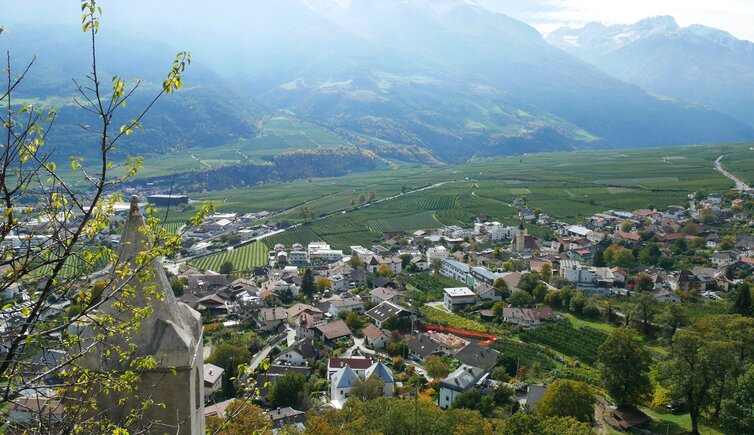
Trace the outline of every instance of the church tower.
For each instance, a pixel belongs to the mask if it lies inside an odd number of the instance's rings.
[[[519,226],[518,232],[515,238],[515,252],[521,252],[525,251],[526,247],[525,243],[527,234],[527,231],[522,221]]]
[[[113,352],[104,351],[116,347],[128,352],[133,351],[133,357],[154,357],[155,366],[139,372],[138,389],[121,393],[100,391],[93,395],[97,405],[96,413],[117,425],[123,425],[131,411],[138,410],[147,399],[153,402],[133,425],[149,433],[191,435],[204,434],[203,352],[202,325],[200,314],[176,299],[159,259],[154,259],[139,268],[137,258],[140,253],[151,247],[151,242],[145,234],[145,222],[138,205],[138,198],[133,196],[121,239],[118,255],[119,261],[129,263],[132,272],[127,278],[115,279],[103,293],[103,297],[111,296],[98,310],[117,318],[119,323],[133,321],[133,311],[121,308],[125,303],[137,308],[149,308],[151,314],[141,320],[136,332],[126,337],[121,334],[108,335],[83,357],[79,364],[83,367],[96,372],[121,373],[132,369]],[[81,333],[82,344],[91,343],[105,331],[95,326],[89,326]],[[128,296],[114,292],[125,284],[133,294]]]

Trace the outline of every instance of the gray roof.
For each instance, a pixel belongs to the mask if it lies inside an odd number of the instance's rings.
[[[532,409],[536,407],[536,403],[541,399],[547,389],[547,385],[530,385],[527,392],[526,401],[526,405]]]
[[[474,343],[470,343],[455,354],[454,358],[460,361],[464,364],[483,369],[488,370],[495,366],[499,352],[488,347],[480,346]]]
[[[382,362],[377,362],[367,369],[365,373],[365,378],[369,378],[373,375],[377,375],[384,383],[389,384],[395,383],[391,372]]]
[[[485,375],[486,371],[482,369],[463,364],[439,383],[441,387],[460,392],[466,391],[471,388]]]
[[[413,353],[419,354],[423,358],[435,352],[440,348],[440,344],[433,340],[426,334],[420,334],[407,343],[408,347]]]
[[[332,375],[331,382],[334,384],[336,388],[350,388],[355,380],[358,379],[358,375],[347,365],[340,369]]]
[[[375,320],[379,322],[383,322],[394,316],[399,314],[405,311],[403,308],[388,301],[383,301],[378,305],[366,312],[366,315]]]
[[[299,353],[303,357],[309,359],[309,358],[314,359],[317,355],[317,350],[314,346],[313,340],[310,338],[305,338],[301,340],[296,342],[287,348],[281,351],[280,354],[284,354],[288,352],[295,352]]]

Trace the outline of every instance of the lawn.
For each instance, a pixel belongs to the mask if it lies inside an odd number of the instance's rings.
[[[654,419],[649,428],[653,433],[668,434],[681,434],[688,433],[691,428],[691,420],[689,414],[681,414],[677,415],[656,412],[646,408],[641,409]],[[708,435],[712,435],[723,434],[723,432],[711,427],[700,425],[699,429],[701,434]]]
[[[558,314],[565,317],[570,320],[574,327],[578,329],[587,326],[591,328],[606,332],[607,333],[611,333],[616,327],[610,324],[599,320],[586,318],[582,317],[578,317],[570,313],[559,311]]]

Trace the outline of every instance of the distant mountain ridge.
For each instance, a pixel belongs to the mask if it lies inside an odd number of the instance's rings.
[[[428,147],[446,161],[464,160],[472,156],[602,147],[653,146],[751,139],[752,127],[718,112],[692,104],[667,101],[652,96],[550,46],[534,28],[504,15],[493,13],[471,2],[450,1],[439,4],[425,0],[352,1],[348,8],[312,9],[312,1],[283,0],[284,7],[307,24],[291,32],[289,19],[274,21],[283,16],[276,1],[256,1],[250,14],[267,30],[260,41],[250,35],[242,41],[250,62],[242,63],[236,81],[270,109],[287,111],[331,128],[342,128],[392,142]]]
[[[649,18],[630,25],[618,25],[606,26],[599,23],[590,23],[581,28],[561,28],[548,35],[547,41],[554,46],[577,56],[619,79],[635,84],[653,93],[705,105],[735,117],[754,126],[754,43],[736,38],[728,32],[700,25],[680,27],[671,16]]]
[[[169,153],[193,147],[214,147],[257,135],[266,119],[273,116],[297,118],[325,128],[351,144],[373,150],[379,148],[381,156],[426,156],[427,163],[463,161],[473,157],[588,148],[639,147],[753,140],[752,125],[698,104],[656,97],[548,44],[534,28],[505,15],[491,12],[470,0],[353,0],[345,9],[332,0],[255,0],[227,19],[228,39],[217,40],[202,32],[192,32],[180,46],[198,53],[185,81],[186,89],[161,101],[146,121],[147,131],[136,135],[126,153]],[[0,36],[0,48],[40,54],[40,66],[26,96],[51,106],[72,94],[71,78],[86,74],[86,46],[65,31],[52,40],[21,36],[22,32],[14,27],[15,37]],[[129,34],[108,32],[100,47],[103,66],[126,77],[143,76],[147,88],[158,86],[174,52],[162,44]],[[83,138],[76,124],[86,122],[70,103],[60,110],[61,118],[51,144],[80,144]]]

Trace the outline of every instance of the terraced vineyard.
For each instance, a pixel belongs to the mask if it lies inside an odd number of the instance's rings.
[[[534,364],[538,364],[542,370],[547,371],[552,370],[559,367],[559,363],[555,361],[552,357],[548,356],[541,347],[531,344],[519,342],[511,339],[499,338],[490,346],[494,349],[497,350],[504,356],[509,356],[516,359],[521,367],[532,367]]]
[[[556,350],[557,351],[591,365],[595,362],[599,346],[604,342],[607,337],[607,333],[587,327],[583,327],[579,329],[574,328],[570,321],[566,320],[562,320],[557,322],[548,324],[542,327],[526,330],[520,334],[522,341],[542,344]]]
[[[80,276],[82,274],[89,274],[95,272],[104,268],[107,264],[104,258],[99,258],[92,263],[87,265],[83,258],[77,256],[69,258],[64,264],[59,275],[60,279],[67,279]],[[53,270],[53,265],[45,265],[40,267],[36,267],[33,272],[34,276],[42,277],[49,276]]]
[[[268,249],[265,244],[259,242],[256,242],[234,249],[206,256],[190,262],[189,264],[202,270],[210,270],[218,272],[222,264],[227,261],[233,262],[234,270],[249,270],[255,267],[266,265],[268,260]]]
[[[420,213],[397,217],[372,220],[365,222],[373,231],[379,233],[397,231],[404,231],[436,228],[441,225],[435,217],[433,211],[429,211]]]
[[[583,151],[482,159],[460,165],[426,168],[404,168],[289,183],[284,183],[227,191],[196,194],[197,199],[217,199],[218,209],[240,212],[265,210],[274,211],[293,209],[282,217],[292,223],[302,222],[295,209],[304,203],[317,215],[351,208],[353,199],[373,192],[377,200],[387,197],[394,198],[309,223],[306,227],[295,228],[264,242],[269,245],[303,243],[324,239],[339,250],[355,244],[368,246],[380,240],[383,231],[407,231],[449,225],[470,226],[478,214],[508,225],[518,224],[517,210],[510,205],[515,198],[524,196],[528,207],[539,208],[555,219],[580,222],[593,213],[611,209],[631,210],[648,207],[664,208],[669,205],[685,203],[687,193],[696,191],[723,192],[733,184],[713,169],[713,161],[721,154],[737,157],[723,162],[734,164],[740,172],[754,166],[754,154],[747,144],[734,144],[623,150]],[[400,196],[400,190],[425,188],[441,182],[445,184]]]

